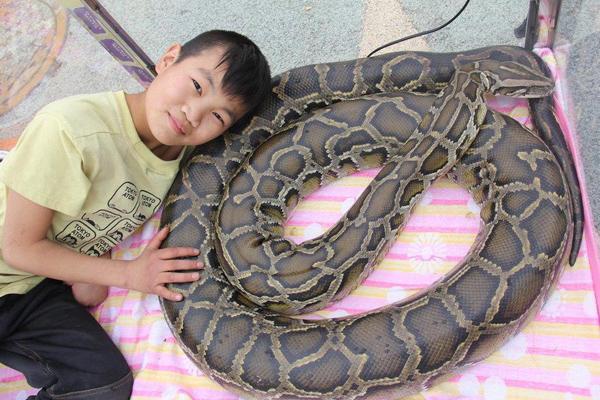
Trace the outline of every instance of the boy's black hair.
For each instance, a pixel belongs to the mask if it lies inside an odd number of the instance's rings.
[[[223,89],[228,95],[240,98],[247,107],[247,114],[253,111],[264,100],[271,90],[271,77],[268,62],[256,44],[245,36],[235,32],[220,30],[211,30],[200,34],[183,45],[178,58],[176,62],[180,62],[188,57],[200,54],[204,50],[216,47],[222,47],[225,51],[219,65],[224,64],[227,68],[222,81]]]

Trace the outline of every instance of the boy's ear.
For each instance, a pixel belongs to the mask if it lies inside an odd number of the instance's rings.
[[[159,74],[164,70],[171,65],[178,59],[182,46],[178,43],[172,44],[160,58],[155,66],[157,74]]]

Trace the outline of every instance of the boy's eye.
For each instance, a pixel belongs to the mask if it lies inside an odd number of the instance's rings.
[[[192,79],[192,81],[197,92],[201,94],[202,92],[202,88],[198,82],[196,80]]]
[[[224,126],[225,122],[224,120],[221,116],[221,115],[215,112],[213,112],[213,114]]]

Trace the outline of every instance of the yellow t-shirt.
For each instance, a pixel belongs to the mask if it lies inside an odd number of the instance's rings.
[[[100,256],[128,236],[158,209],[178,170],[183,151],[177,160],[165,161],[153,154],[141,141],[136,131],[123,92],[103,93],[70,97],[51,103],[37,113],[5,160],[0,163],[0,235],[2,235],[5,215],[7,187],[34,202],[55,211],[48,238],[64,246],[89,255]],[[11,268],[0,257],[0,296],[12,293],[25,293],[44,278]]]

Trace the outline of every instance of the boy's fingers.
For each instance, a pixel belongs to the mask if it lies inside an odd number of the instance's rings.
[[[167,274],[165,283],[179,283],[192,282],[197,280],[200,278],[200,274],[198,272],[190,273],[184,273],[172,272]]]
[[[191,260],[175,260],[166,264],[164,271],[170,271],[187,270],[198,269],[203,268],[204,265],[200,262]]]
[[[169,228],[170,227],[166,226],[157,232],[157,233],[149,242],[147,247],[149,248],[158,249],[160,246],[162,242],[166,237],[168,233]]]
[[[161,285],[156,287],[155,293],[161,297],[162,297],[168,300],[175,301],[181,301],[184,297],[180,294],[169,290],[164,286]]]
[[[161,259],[166,260],[179,258],[184,257],[196,256],[200,254],[199,250],[195,248],[187,247],[175,247],[171,248],[162,249],[160,256]]]

